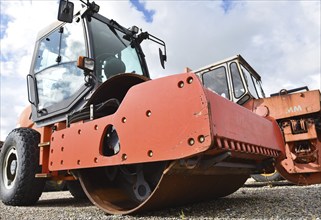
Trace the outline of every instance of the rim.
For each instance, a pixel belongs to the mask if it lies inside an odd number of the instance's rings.
[[[11,189],[14,185],[16,180],[18,168],[18,157],[17,152],[15,146],[11,146],[5,155],[2,168],[2,172],[4,185],[7,189]]]

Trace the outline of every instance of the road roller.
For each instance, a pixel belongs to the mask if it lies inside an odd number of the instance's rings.
[[[38,33],[29,74],[26,76],[29,105],[21,114],[18,127],[9,133],[1,148],[0,159],[0,198],[4,204],[16,206],[33,205],[38,201],[46,181],[67,181],[75,195],[84,195],[95,205],[108,214],[130,214],[210,200],[227,196],[238,190],[251,174],[280,172],[285,178],[295,183],[303,185],[320,183],[321,140],[320,103],[320,91],[299,92],[283,91],[274,96],[266,98],[262,89],[260,75],[239,55],[195,71],[189,71],[151,80],[141,43],[148,40],[159,45],[160,64],[164,67],[167,59],[165,42],[159,38],[141,30],[137,27],[125,28],[118,23],[99,14],[99,6],[93,2],[83,2],[86,6],[79,12],[74,14],[74,4],[67,0],[61,0],[59,6],[58,21]]]

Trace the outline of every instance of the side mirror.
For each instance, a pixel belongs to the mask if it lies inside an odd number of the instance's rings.
[[[75,3],[70,2],[67,0],[60,0],[59,7],[58,16],[58,20],[63,22],[72,23],[73,18],[74,4]]]
[[[164,70],[165,68],[165,63],[164,65],[165,61],[167,61],[167,56],[163,54],[162,50],[159,48],[159,54],[161,65],[163,68]]]

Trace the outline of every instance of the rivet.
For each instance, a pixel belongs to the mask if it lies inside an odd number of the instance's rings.
[[[63,160],[61,160],[60,164],[63,165]]]
[[[201,134],[198,138],[198,140],[201,144],[202,143],[205,141],[205,137],[202,135]]]
[[[78,134],[81,134],[81,129],[79,129],[78,132]]]
[[[151,150],[148,151],[148,156],[151,157],[153,156],[153,151]]]
[[[65,136],[63,133],[61,137],[63,140]]]
[[[182,81],[181,80],[178,84],[179,89],[180,88],[183,88],[184,86],[184,82]]]
[[[77,163],[79,166],[81,161],[79,159],[78,161],[77,159]]]
[[[94,159],[95,164],[96,163],[98,162],[98,158],[96,156]]]
[[[126,123],[127,120],[126,117],[123,117],[122,119],[122,123]]]
[[[122,160],[127,160],[127,155],[126,154],[122,154]]]
[[[146,116],[149,117],[150,117],[152,113],[151,112],[149,109],[146,113]]]
[[[195,140],[193,138],[189,138],[191,139],[188,139],[188,144],[191,146],[195,144]]]
[[[98,125],[95,125],[94,128],[96,130],[98,130]]]
[[[61,147],[61,151],[64,151],[64,147]]]
[[[189,77],[187,80],[187,83],[190,84],[193,82],[193,77]]]

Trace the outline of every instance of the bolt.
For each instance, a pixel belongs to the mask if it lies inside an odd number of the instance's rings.
[[[191,137],[188,141],[189,145],[191,146],[195,144],[195,140],[192,138]]]
[[[202,135],[201,134],[198,138],[198,140],[201,144],[202,143],[205,141],[205,137]]]

